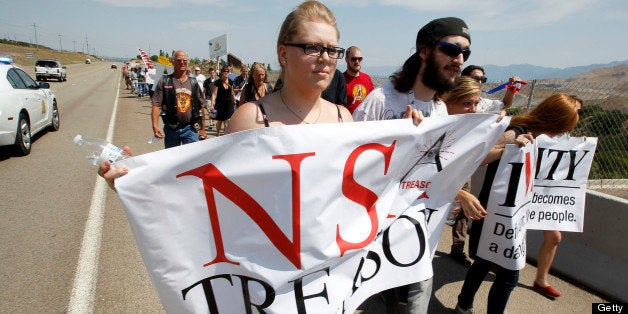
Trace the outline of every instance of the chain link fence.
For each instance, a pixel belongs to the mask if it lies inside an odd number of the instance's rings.
[[[584,104],[584,115],[571,135],[578,136],[598,137],[598,143],[589,177],[588,188],[603,191],[615,190],[612,194],[628,199],[628,78],[623,74],[605,79],[579,79],[575,80],[565,79],[554,79],[532,80],[516,94],[512,107],[507,114],[511,115],[526,112],[551,95],[560,92],[574,95],[583,100]],[[505,93],[505,89],[490,95],[483,94],[483,98],[502,99]],[[485,83],[483,89],[488,91],[504,82]],[[374,78],[374,82],[377,87],[388,79],[381,77]]]

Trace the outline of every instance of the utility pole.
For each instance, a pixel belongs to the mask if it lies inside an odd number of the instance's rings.
[[[88,55],[89,53],[89,48],[88,39],[86,35],[86,51]]]
[[[37,27],[35,23],[33,23],[32,26],[34,27],[35,35],[35,39],[36,51],[38,51],[38,46],[37,35],[36,31]]]
[[[58,36],[59,36],[60,49],[61,53],[63,51],[62,47],[62,43],[61,38],[62,36],[59,32]]]

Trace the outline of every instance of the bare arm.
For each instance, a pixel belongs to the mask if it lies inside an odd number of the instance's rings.
[[[232,116],[225,132],[225,134],[235,133],[236,132],[251,129],[260,128],[264,127],[263,118],[260,109],[255,103],[249,102],[242,105],[236,110]]]
[[[152,106],[151,111],[151,117],[153,132],[154,136],[160,138],[164,138],[164,135],[162,131],[159,127],[159,119],[161,110],[159,106]]]
[[[505,144],[516,144],[520,146],[525,146],[529,142],[533,142],[534,140],[533,136],[529,133],[523,134],[516,136],[516,132],[513,130],[508,130],[502,135],[491,149],[481,164],[484,165],[488,164],[496,160],[500,159],[505,149]]]

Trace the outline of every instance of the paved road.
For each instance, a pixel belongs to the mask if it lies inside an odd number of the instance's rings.
[[[163,148],[162,143],[152,144],[146,143],[152,134],[150,120],[150,104],[147,98],[138,98],[127,91],[119,80],[120,70],[110,70],[109,64],[95,63],[90,65],[71,65],[68,69],[68,81],[63,83],[50,82],[58,97],[61,117],[61,130],[42,135],[35,140],[32,153],[26,157],[16,157],[0,152],[0,241],[2,248],[0,259],[0,277],[2,281],[0,312],[32,313],[39,312],[66,312],[69,304],[84,231],[97,178],[94,168],[86,162],[71,142],[76,133],[106,138],[114,103],[118,100],[113,139],[114,144],[132,146],[136,155]],[[119,200],[113,191],[105,190],[101,248],[97,256],[95,289],[80,295],[93,295],[93,311],[97,313],[155,313],[164,312],[141,259]],[[509,313],[590,313],[592,302],[603,302],[602,298],[557,278],[551,279],[554,286],[566,296],[552,302],[529,289],[535,268],[529,265],[523,270],[519,286],[514,292],[508,309]],[[435,283],[430,312],[437,313],[451,312],[466,271],[446,256],[449,240],[449,227],[446,227],[434,261]],[[489,283],[485,282],[477,296],[476,309],[483,313]],[[116,98],[118,85],[121,89]]]

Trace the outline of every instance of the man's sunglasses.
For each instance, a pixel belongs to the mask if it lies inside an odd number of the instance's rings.
[[[356,61],[362,62],[363,58],[364,57],[353,57],[352,56],[351,61],[355,62]]]
[[[455,44],[447,42],[440,42],[440,41],[435,44],[436,45],[440,46],[441,51],[447,55],[451,57],[456,57],[460,54],[464,55],[463,56],[463,60],[466,61],[469,57],[471,53],[470,49],[463,49],[459,46]]]
[[[483,76],[471,76],[471,78],[477,81],[482,83],[486,83],[487,81],[487,77]]]

